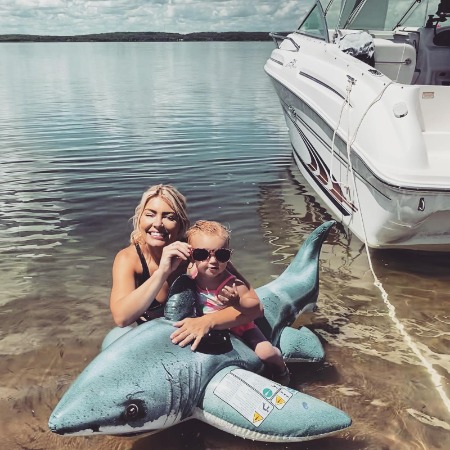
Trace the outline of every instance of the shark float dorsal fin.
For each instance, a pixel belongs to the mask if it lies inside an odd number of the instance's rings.
[[[319,289],[319,256],[322,245],[335,221],[328,221],[317,228],[309,235],[286,270],[275,280],[255,290],[264,306],[264,317],[257,320],[257,324],[265,335],[274,345],[278,345],[284,328],[291,325],[302,312],[313,309],[317,300]]]
[[[175,322],[190,317],[195,317],[202,314],[198,312],[196,300],[196,292],[195,281],[187,275],[182,275],[177,278],[170,288],[164,311],[164,317],[167,319]]]

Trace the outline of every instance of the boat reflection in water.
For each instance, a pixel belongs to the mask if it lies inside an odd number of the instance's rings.
[[[411,258],[411,252],[403,250],[370,250],[373,274],[370,269],[364,245],[344,225],[333,228],[321,251],[318,311],[295,324],[309,326],[323,339],[326,355],[326,364],[315,366],[293,366],[293,386],[342,408],[352,417],[351,440],[341,444],[334,441],[334,448],[366,449],[393,448],[403,450],[444,448],[450,444],[449,430],[450,412],[449,394],[450,366],[447,337],[450,332],[450,294],[450,263],[446,253],[418,252],[419,258]],[[267,228],[266,237],[274,248],[275,264],[283,266],[289,262],[298,244],[315,224],[330,219],[330,214],[316,201],[316,195],[293,162],[284,181],[279,182],[277,190],[261,188],[261,222]],[[384,294],[374,284],[374,274],[381,283]]]
[[[354,0],[317,1],[309,0],[298,6],[304,13],[297,31],[286,35],[271,34],[277,45],[264,66],[279,97],[288,128],[295,159],[303,175],[335,217],[351,229],[359,239],[374,248],[397,248],[439,251],[450,250],[450,166],[448,112],[450,97],[450,28],[446,18],[450,16],[450,1],[431,2],[375,0],[358,1]]]

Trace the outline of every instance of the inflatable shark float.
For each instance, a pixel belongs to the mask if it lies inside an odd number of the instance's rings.
[[[169,337],[173,330],[173,322],[186,317],[195,316],[195,287],[191,278],[184,274],[172,285],[165,309],[165,317],[152,320],[129,330],[115,329],[106,336],[100,353],[86,368],[69,388],[50,416],[49,427],[53,432],[64,435],[112,434],[119,435],[156,432],[190,419],[197,419],[237,436],[267,442],[294,442],[310,440],[333,434],[350,426],[352,421],[344,412],[322,401],[274,382],[260,375],[264,368],[258,357],[238,338],[226,332],[220,332],[202,340],[202,347],[193,352],[189,346],[183,348],[172,343]],[[320,226],[309,236],[288,268],[275,280],[256,290],[264,306],[265,316],[257,322],[268,339],[279,347],[288,361],[320,361],[325,357],[319,339],[305,327],[298,330],[289,327],[302,311],[313,309],[318,295],[318,269],[320,249],[334,221],[329,221]]]

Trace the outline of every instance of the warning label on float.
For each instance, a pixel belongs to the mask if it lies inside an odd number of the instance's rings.
[[[292,393],[290,393],[287,389],[283,388],[278,392],[276,393],[272,400],[272,402],[275,406],[276,408],[281,409],[284,407],[288,400],[292,397]]]
[[[278,409],[282,409],[290,398],[292,397],[292,393],[288,389],[281,385],[256,374],[240,369],[237,369],[231,372],[234,375],[244,381],[262,394],[264,398],[268,400]]]
[[[234,369],[231,373],[237,377],[244,381],[265,396],[264,392],[268,393],[269,389],[273,394],[278,391],[281,387],[281,385],[259,375],[240,369]]]
[[[238,371],[236,370],[227,374],[221,381],[214,390],[214,394],[234,409],[246,419],[255,426],[258,427],[271,412],[274,408],[272,402],[234,373]],[[247,374],[248,372],[242,371]]]

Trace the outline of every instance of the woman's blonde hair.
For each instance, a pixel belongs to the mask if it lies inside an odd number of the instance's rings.
[[[230,242],[230,232],[232,231],[225,226],[216,221],[198,220],[187,230],[186,234],[189,244],[193,236],[199,233],[203,233],[209,235],[219,236],[226,240],[226,245],[228,246]]]
[[[135,209],[135,213],[132,218],[133,226],[133,230],[130,236],[130,243],[134,244],[142,240],[141,232],[139,228],[139,224],[147,204],[152,198],[159,197],[163,199],[173,210],[177,217],[177,222],[179,223],[180,227],[178,239],[184,238],[186,231],[190,224],[187,213],[186,198],[174,187],[170,185],[159,184],[159,185],[152,186],[144,192],[138,205]]]

